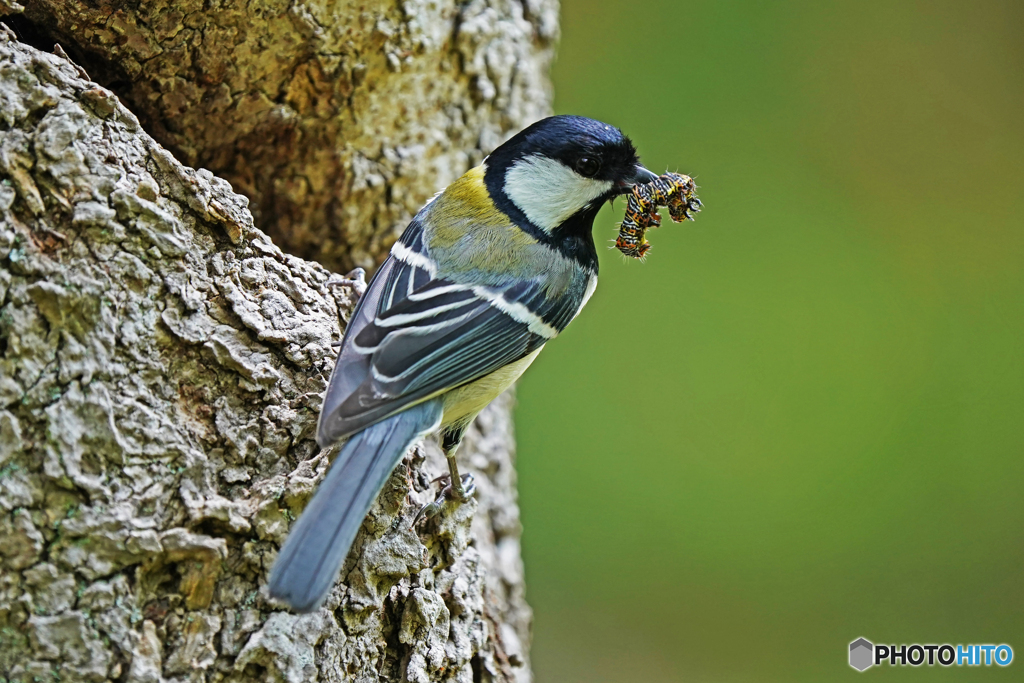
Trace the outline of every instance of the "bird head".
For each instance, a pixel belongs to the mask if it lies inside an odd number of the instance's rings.
[[[618,128],[589,118],[563,115],[546,118],[521,131],[495,150],[485,161],[485,183],[497,206],[525,228],[551,236],[568,225],[589,230],[601,204],[617,195],[629,192],[635,184],[650,182],[658,177],[641,165],[634,145]]]

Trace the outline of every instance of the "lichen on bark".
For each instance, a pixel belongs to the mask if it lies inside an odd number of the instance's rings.
[[[266,576],[281,542],[327,468],[334,451],[319,451],[312,436],[337,341],[358,295],[358,285],[278,248],[254,223],[246,199],[210,171],[187,168],[149,135],[116,96],[62,56],[39,52],[0,29],[0,675],[10,681],[528,681],[529,609],[524,602],[508,395],[479,417],[459,458],[477,475],[478,497],[415,530],[409,523],[417,507],[433,497],[429,479],[445,470],[443,457],[431,441],[416,447],[394,473],[369,515],[324,610],[295,616],[265,598]]]

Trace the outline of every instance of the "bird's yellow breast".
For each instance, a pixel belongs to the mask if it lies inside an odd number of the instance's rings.
[[[442,420],[443,425],[467,424],[487,405],[516,381],[530,365],[542,349],[541,347],[519,360],[505,366],[475,381],[449,391],[444,397],[444,410]]]

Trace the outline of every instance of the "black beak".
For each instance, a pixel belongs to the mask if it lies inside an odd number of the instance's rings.
[[[657,180],[658,176],[641,165],[637,164],[635,168],[634,173],[628,180],[618,182],[618,187],[621,193],[628,193],[634,185],[648,183]]]

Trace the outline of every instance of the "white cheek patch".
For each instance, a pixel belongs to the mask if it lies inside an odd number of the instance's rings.
[[[515,163],[506,173],[504,188],[506,194],[524,213],[530,221],[543,230],[550,232],[586,206],[612,189],[612,181],[584,178],[557,160],[539,156],[529,156]]]

